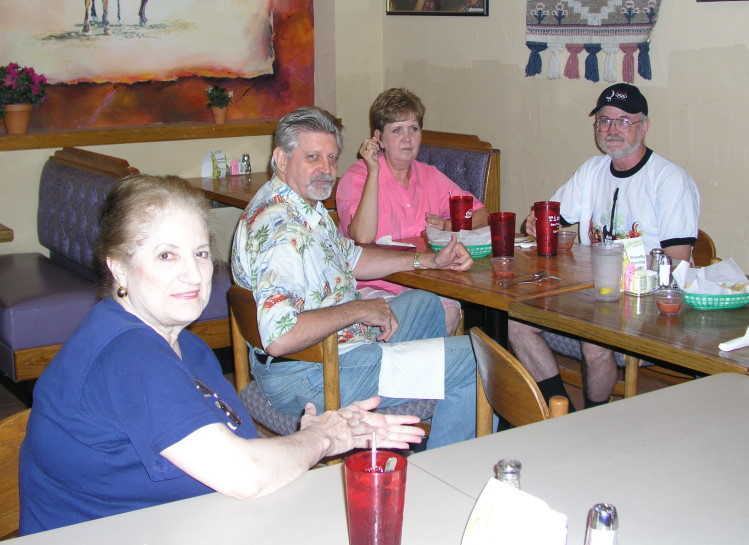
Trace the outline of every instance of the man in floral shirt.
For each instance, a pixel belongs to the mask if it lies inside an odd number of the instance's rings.
[[[357,279],[373,279],[413,268],[436,268],[460,271],[469,269],[473,261],[464,246],[454,240],[439,252],[423,254],[358,247],[340,234],[321,202],[331,194],[336,180],[337,162],[342,144],[342,126],[331,114],[318,108],[308,107],[296,109],[282,119],[276,130],[272,164],[275,176],[255,195],[240,219],[232,250],[232,268],[236,283],[253,291],[258,307],[259,328],[265,350],[251,349],[250,366],[263,394],[278,409],[289,414],[299,414],[310,401],[321,411],[323,403],[322,367],[318,364],[290,361],[280,357],[315,344],[334,332],[338,332],[342,406],[377,394],[382,351],[381,344],[444,337],[445,399],[438,401],[432,421],[429,449],[474,437],[475,426],[476,363],[468,336],[446,337],[444,311],[437,296],[418,290],[409,291],[387,303],[384,299],[363,300],[355,288]],[[381,407],[403,403],[402,399],[382,397]]]

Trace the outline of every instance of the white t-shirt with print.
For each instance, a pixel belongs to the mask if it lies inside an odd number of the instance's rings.
[[[611,158],[607,155],[593,157],[585,162],[565,185],[558,189],[550,200],[561,202],[560,212],[565,221],[571,224],[580,223],[580,239],[583,244],[598,242],[609,233],[613,239],[641,237],[647,253],[653,248],[689,243],[680,239],[697,239],[700,206],[700,196],[694,180],[682,167],[649,150],[642,162],[629,171],[612,173]]]

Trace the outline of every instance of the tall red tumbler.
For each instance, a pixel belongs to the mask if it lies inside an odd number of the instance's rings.
[[[363,451],[349,456],[344,462],[344,470],[349,536],[349,545],[401,545],[401,539],[407,468],[407,460],[398,454],[385,451],[377,451],[374,469],[371,462],[371,452]],[[396,458],[396,465],[392,471],[384,472],[388,458]]]
[[[449,200],[451,227],[452,232],[458,232],[461,230],[472,230],[472,224],[473,202],[473,196],[451,196]]]
[[[558,249],[558,235],[560,223],[560,203],[555,201],[540,201],[534,203],[534,211],[536,218],[536,238],[538,255],[543,257],[556,256]]]
[[[516,218],[516,214],[511,212],[499,212],[489,214],[489,223],[492,247],[492,257],[514,256],[514,247]]]

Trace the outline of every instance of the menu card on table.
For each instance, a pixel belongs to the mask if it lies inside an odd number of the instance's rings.
[[[545,502],[525,492],[491,478],[482,492],[471,514],[460,545],[484,545],[490,543],[503,543],[517,545],[565,545],[567,536],[567,517],[563,514],[550,509]]]

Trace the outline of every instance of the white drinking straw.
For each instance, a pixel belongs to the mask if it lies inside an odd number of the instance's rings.
[[[377,445],[376,438],[376,428],[372,430],[371,453],[371,465],[373,470],[376,470],[376,449]]]

